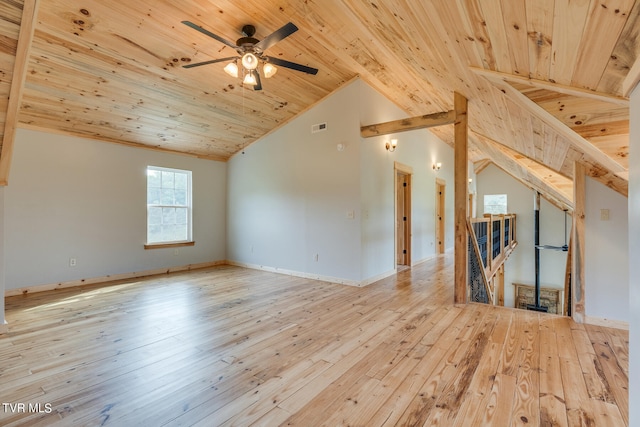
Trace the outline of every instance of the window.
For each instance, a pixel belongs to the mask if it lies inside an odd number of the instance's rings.
[[[507,194],[501,194],[497,195],[484,195],[484,214],[492,214],[496,215],[508,213],[507,208]]]
[[[192,238],[191,224],[192,210],[191,183],[191,171],[148,166],[147,171],[147,244],[161,244],[190,242]]]

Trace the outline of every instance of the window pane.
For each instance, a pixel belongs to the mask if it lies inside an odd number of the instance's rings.
[[[180,241],[186,241],[191,239],[191,172],[161,168],[156,168],[149,166],[147,172],[147,242],[156,243]]]
[[[162,191],[161,200],[161,204],[166,205],[171,205],[175,204],[174,201],[174,190],[172,189],[166,189],[164,188],[160,191]]]
[[[169,172],[163,171],[162,174],[162,187],[166,189],[166,188],[170,188],[173,189],[174,187],[174,178],[175,174],[173,172]]]
[[[148,224],[151,225],[161,225],[162,223],[162,208],[156,208],[150,207],[148,210]]]
[[[153,243],[162,241],[162,226],[158,225],[149,225],[148,228],[148,234],[147,239],[149,243]]]
[[[160,204],[161,200],[161,190],[158,188],[153,188],[149,187],[147,190],[147,203],[152,205],[156,204]]]
[[[484,214],[507,214],[507,194],[501,194],[497,195],[484,195]]]
[[[175,199],[175,204],[178,205],[183,205],[183,206],[187,204],[187,194],[186,190],[176,190],[174,191]]]
[[[147,171],[147,175],[148,187],[152,187],[157,188],[161,187],[161,172],[156,170],[152,170],[148,169]]]
[[[162,211],[162,223],[165,225],[171,225],[176,223],[176,221],[175,208],[163,208]]]
[[[177,208],[176,211],[176,223],[180,225],[186,225],[187,223],[187,218],[188,210],[185,208]]]
[[[178,189],[186,190],[187,188],[187,174],[180,173],[176,173],[175,176],[175,188]]]

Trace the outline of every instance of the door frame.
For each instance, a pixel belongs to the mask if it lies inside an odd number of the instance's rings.
[[[435,226],[436,254],[444,254],[446,249],[445,219],[446,217],[446,181],[437,177],[435,183]]]
[[[394,254],[393,252],[395,269],[399,265],[411,266],[412,257],[411,252],[412,245],[411,220],[412,205],[411,201],[413,168],[407,165],[402,164],[398,162],[394,162]],[[405,264],[398,264],[398,241],[399,243],[398,228],[398,177],[400,175],[407,175],[407,185],[404,194],[404,210],[406,218],[404,229],[404,238],[406,250],[406,254],[404,254],[404,260]]]

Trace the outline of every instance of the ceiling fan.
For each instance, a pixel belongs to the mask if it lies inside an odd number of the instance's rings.
[[[243,36],[233,43],[189,21],[182,21],[182,23],[232,48],[237,52],[238,56],[227,57],[183,66],[185,68],[191,68],[219,62],[231,61],[224,68],[225,72],[237,78],[239,73],[238,61],[242,67],[243,77],[243,83],[254,86],[254,90],[261,90],[262,86],[258,66],[262,63],[262,71],[265,78],[271,78],[277,71],[276,65],[313,75],[317,74],[317,69],[263,54],[266,50],[298,30],[296,26],[290,22],[260,41],[254,37],[256,29],[253,25],[245,25],[242,29]]]

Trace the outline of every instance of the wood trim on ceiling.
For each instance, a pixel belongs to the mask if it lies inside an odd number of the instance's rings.
[[[626,169],[603,152],[544,109],[505,81],[500,78],[483,76],[489,81],[499,90],[507,96],[518,105],[526,110],[538,118],[561,136],[565,138],[574,146],[576,150],[583,153],[614,174],[622,173],[626,173]]]
[[[473,67],[468,68],[477,75],[489,78],[496,78],[509,81],[526,84],[536,88],[549,90],[567,95],[569,95],[597,100],[611,103],[623,106],[628,107],[630,103],[628,97],[622,97],[601,92],[597,92],[577,87],[564,85],[541,80],[533,79],[526,77]]]
[[[23,7],[23,11],[20,28],[9,97],[5,121],[4,133],[2,143],[2,149],[0,153],[0,186],[4,186],[8,185],[9,176],[21,101],[27,74],[28,62],[29,57],[37,20],[39,0],[25,0]]]
[[[640,81],[640,55],[635,61],[627,75],[624,80],[622,84],[622,91],[624,96],[630,96],[631,92],[635,89]]]

